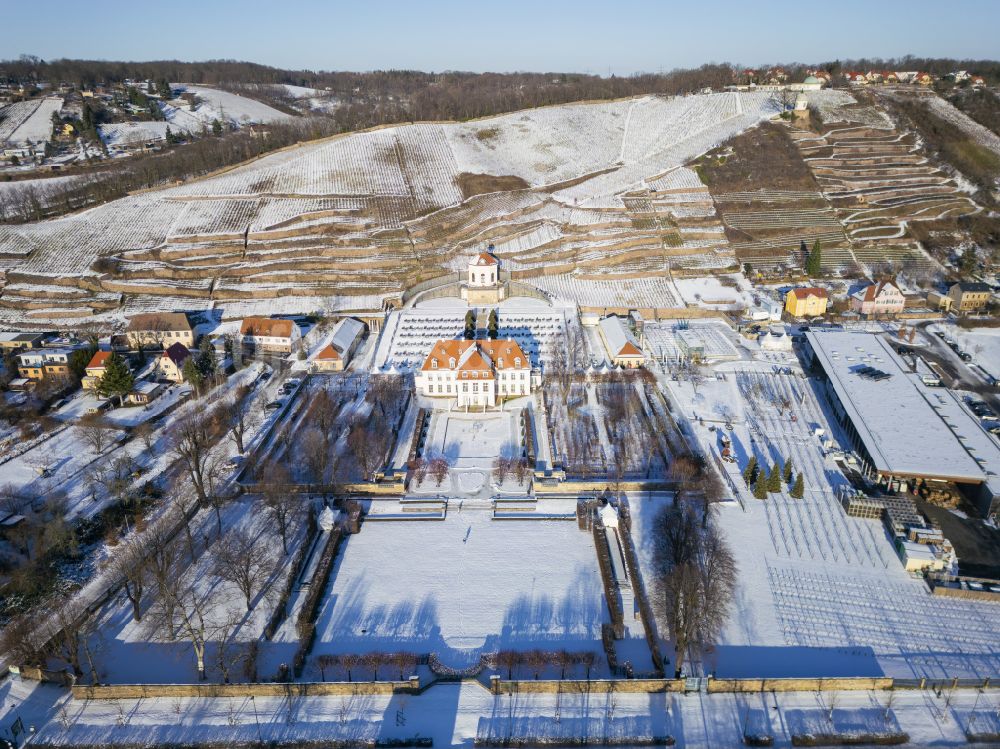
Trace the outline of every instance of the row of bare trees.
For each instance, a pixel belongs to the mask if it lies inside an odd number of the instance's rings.
[[[577,667],[584,669],[586,678],[590,679],[592,669],[597,661],[597,654],[592,651],[568,651],[563,649],[552,651],[537,649],[523,651],[508,649],[497,652],[489,658],[490,667],[506,670],[508,680],[513,679],[516,671],[522,667],[528,668],[534,679],[538,679],[547,668],[559,668],[560,678],[564,679]]]
[[[319,655],[316,662],[321,674],[321,680],[326,681],[327,672],[342,673],[348,681],[352,681],[358,670],[364,668],[371,672],[373,680],[378,680],[380,668],[391,667],[401,681],[411,676],[418,663],[417,656],[412,652],[400,651],[388,653],[373,651],[364,653],[326,654]]]

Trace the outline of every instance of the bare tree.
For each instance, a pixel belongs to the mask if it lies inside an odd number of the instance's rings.
[[[144,446],[147,451],[152,451],[155,444],[155,430],[148,421],[140,424],[133,429],[133,434],[137,435],[141,440]]]
[[[98,414],[84,416],[80,421],[78,427],[83,437],[86,442],[96,454],[101,454],[111,442],[111,433],[110,428],[106,421]]]
[[[349,683],[352,680],[352,673],[362,662],[362,656],[355,653],[345,653],[339,657],[339,664],[345,669]]]
[[[407,676],[408,672],[411,673],[416,666],[417,659],[413,653],[404,651],[397,651],[390,656],[388,660],[397,668],[399,675],[399,680],[402,681]]]
[[[302,510],[303,505],[299,497],[288,491],[287,482],[281,483],[287,476],[287,469],[282,465],[276,465],[273,469],[271,476],[275,483],[266,484],[262,489],[262,497],[265,508],[277,526],[282,542],[283,553],[287,555],[288,551],[288,532],[296,517]]]
[[[143,596],[146,585],[147,571],[144,556],[143,541],[134,538],[130,538],[120,545],[112,558],[109,569],[122,580],[124,592],[132,607],[133,620],[137,622],[141,621]]]
[[[496,656],[496,661],[499,666],[507,669],[507,680],[513,679],[513,675],[514,669],[522,662],[522,654],[515,650],[500,650]]]
[[[251,611],[254,594],[261,589],[273,570],[274,561],[270,554],[265,540],[260,536],[241,528],[228,532],[212,548],[214,574],[221,579],[234,584],[244,596],[247,611]]]
[[[362,654],[362,661],[366,667],[372,670],[374,681],[378,681],[378,669],[386,660],[386,654],[375,651],[373,651]]]
[[[493,475],[496,483],[502,485],[509,474],[512,467],[512,459],[504,455],[500,455],[494,460],[493,467]]]
[[[313,483],[323,483],[327,459],[330,449],[328,433],[314,427],[307,430],[301,437],[301,450]]]
[[[668,627],[675,651],[675,677],[680,677],[688,648],[695,645],[705,647],[713,644],[725,625],[736,582],[736,566],[731,553],[714,525],[700,523],[693,508],[685,504],[675,503],[664,511],[658,520],[656,550],[656,583],[664,619]]]
[[[382,440],[378,437],[376,431],[362,421],[357,421],[351,428],[347,438],[347,445],[353,455],[358,466],[361,470],[364,480],[371,480],[382,462],[384,453]]]
[[[434,456],[429,462],[429,472],[436,483],[439,488],[449,473],[449,467],[447,459],[443,456]]]
[[[169,454],[184,466],[194,488],[199,502],[203,502],[207,499],[206,484],[206,471],[212,439],[210,427],[210,420],[201,414],[195,413],[174,424],[169,431]]]

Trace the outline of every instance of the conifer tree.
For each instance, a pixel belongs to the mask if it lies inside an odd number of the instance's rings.
[[[804,495],[804,480],[803,475],[800,471],[796,477],[795,482],[790,492],[790,497],[798,499],[802,499]]]
[[[199,349],[196,362],[198,370],[205,380],[215,376],[217,368],[217,363],[215,350],[207,336],[202,339]]]
[[[194,356],[190,356],[186,359],[182,369],[182,374],[184,381],[194,387],[196,392],[200,392],[202,381],[202,375],[198,367]]]
[[[743,472],[743,477],[746,485],[749,487],[753,484],[756,478],[758,469],[757,460],[755,455],[751,455],[746,467]]]
[[[784,464],[783,479],[786,484],[791,484],[793,477],[793,463],[791,458],[788,458]]]
[[[132,391],[134,384],[134,378],[127,364],[121,356],[116,353],[112,353],[105,362],[105,371],[97,385],[97,393],[104,397],[119,397],[119,404],[124,397]]]
[[[777,461],[772,467],[767,479],[767,492],[781,492],[781,474],[780,461]]]
[[[809,276],[813,277],[821,275],[822,259],[822,251],[820,241],[816,240],[806,262],[806,271]]]
[[[767,487],[767,479],[765,476],[763,471],[759,471],[757,478],[753,486],[753,496],[757,499],[762,500],[766,499],[768,494]]]

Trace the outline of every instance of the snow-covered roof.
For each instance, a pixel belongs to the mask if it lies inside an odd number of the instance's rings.
[[[351,347],[364,330],[364,323],[354,318],[347,317],[341,320],[337,325],[331,339],[331,344],[335,350],[341,354],[350,349]]]
[[[602,319],[599,323],[605,342],[612,357],[644,357],[637,343],[623,322],[618,316],[613,315]]]
[[[837,332],[810,332],[806,338],[878,471],[897,475],[930,476],[970,482],[984,482],[986,465],[1000,467],[1000,450],[949,390],[924,388],[918,375],[911,374],[886,340],[875,334],[849,331]],[[885,376],[865,376],[867,367]]]

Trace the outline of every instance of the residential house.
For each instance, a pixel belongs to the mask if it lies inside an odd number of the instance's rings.
[[[882,71],[870,70],[866,72],[865,77],[868,83],[879,84],[883,82],[883,76]]]
[[[132,349],[147,348],[166,349],[176,343],[188,348],[193,347],[195,343],[195,332],[186,314],[182,312],[166,312],[141,314],[130,318],[126,331],[126,343]]]
[[[2,332],[0,332],[0,351],[14,351],[22,349],[29,349],[40,348],[44,343],[46,339],[54,335],[53,333]]]
[[[862,288],[851,295],[850,302],[851,309],[865,315],[888,315],[897,314],[903,311],[905,307],[905,298],[899,288],[889,281],[881,281]]]
[[[917,84],[927,86],[931,85],[934,81],[933,77],[929,74],[925,72],[918,72],[914,78],[913,77],[913,82]]]
[[[829,298],[826,289],[812,287],[793,288],[786,294],[785,303],[785,310],[794,317],[810,317],[824,314],[827,309]]]
[[[974,87],[981,87],[985,85],[985,79],[981,76],[973,76],[970,81]]]
[[[869,82],[867,78],[863,73],[855,71],[844,72],[844,77],[847,82],[852,85],[865,85]]]
[[[258,352],[289,354],[299,349],[301,342],[301,332],[293,320],[261,317],[247,317],[242,322],[240,332],[244,349],[247,353]]]
[[[183,368],[186,361],[191,355],[189,348],[180,343],[174,343],[167,348],[161,355],[157,361],[157,370],[160,376],[172,382],[179,383],[184,381]]]
[[[956,282],[949,288],[948,295],[952,300],[954,311],[965,312],[983,309],[988,303],[992,294],[992,289],[988,284],[979,282]]]
[[[161,383],[146,381],[137,382],[128,397],[128,401],[136,405],[147,405],[155,400],[165,391],[166,386]]]
[[[313,372],[341,372],[349,363],[362,339],[365,328],[365,324],[354,318],[344,318],[336,326],[330,343],[315,356],[312,365]]]
[[[86,368],[85,375],[82,381],[82,388],[90,390],[96,389],[106,370],[106,363],[112,352],[108,351],[96,351]]]
[[[646,358],[639,345],[623,320],[614,314],[601,320],[598,325],[598,331],[613,365],[628,368],[635,368],[643,366]]]
[[[458,406],[493,406],[504,398],[531,394],[534,384],[530,359],[513,339],[499,340],[440,340],[435,343],[415,379],[416,390],[425,396],[456,398]]]
[[[31,380],[40,380],[52,378],[62,379],[70,377],[69,358],[74,350],[69,348],[55,348],[26,351],[18,355],[18,370],[21,377]]]
[[[927,295],[926,299],[928,307],[945,312],[950,312],[955,301],[947,294],[934,291],[930,291]]]

